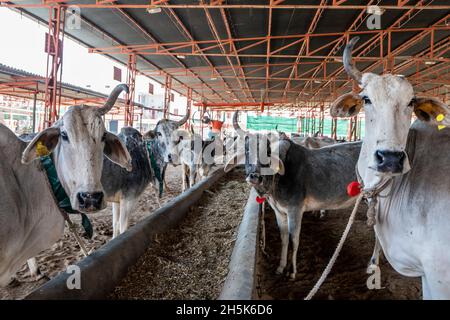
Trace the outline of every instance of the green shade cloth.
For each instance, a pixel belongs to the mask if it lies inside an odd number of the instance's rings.
[[[301,133],[306,133],[313,134],[319,130],[319,126],[320,118],[303,118],[299,119],[295,117],[290,118],[286,117],[260,116],[249,116],[247,118],[247,129],[250,129],[258,131],[263,130],[277,130],[288,133],[299,133],[299,128],[302,128]],[[337,119],[337,137],[347,137],[348,133],[349,119]],[[332,118],[325,118],[324,121],[323,134],[327,136],[332,136]],[[364,127],[365,123],[363,119],[357,119],[361,126],[361,136],[364,136]]]

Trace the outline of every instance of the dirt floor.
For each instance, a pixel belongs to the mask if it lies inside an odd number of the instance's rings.
[[[314,213],[304,214],[297,266],[298,272],[296,280],[291,282],[286,275],[276,275],[275,271],[278,265],[281,246],[280,236],[273,211],[267,210],[265,219],[266,225],[266,256],[260,252],[258,264],[258,275],[257,296],[262,299],[304,299],[321,275],[337,245],[348,221],[351,210],[329,211],[322,220]],[[314,299],[336,300],[341,299],[361,300],[370,299],[421,299],[421,282],[419,278],[407,278],[394,271],[384,257],[380,261],[381,277],[381,290],[369,290],[366,285],[367,278],[366,269],[373,251],[374,241],[374,231],[366,225],[366,205],[360,207],[360,209],[339,257],[330,274],[316,295]]]
[[[76,263],[84,257],[71,233],[66,228],[64,238],[55,244],[52,248],[45,251],[37,256],[37,260],[41,270],[45,275],[51,278],[55,276],[66,269],[67,265]],[[95,250],[102,246],[110,240],[112,236],[112,214],[111,205],[108,205],[107,209],[95,214],[89,216],[94,229],[94,235],[91,240],[83,239],[88,250]],[[18,279],[21,285],[11,288],[0,288],[0,299],[21,299],[29,293],[49,280],[44,278],[36,282],[29,277],[27,264],[22,269],[18,274]],[[136,209],[130,219],[130,227],[149,215],[158,208],[155,195],[151,186],[149,186],[140,199]],[[166,176],[166,180],[169,190],[166,189],[161,200],[161,204],[165,203],[181,193],[181,167],[176,167],[168,166]],[[74,222],[80,221],[71,216]]]
[[[198,206],[191,211],[185,220],[179,227],[159,236],[157,244],[150,247],[146,253],[129,271],[127,276],[111,295],[110,299],[216,299],[219,295],[228,270],[229,259],[237,236],[237,232],[250,189],[243,179],[243,172],[233,171],[219,181],[213,189],[205,193]]]

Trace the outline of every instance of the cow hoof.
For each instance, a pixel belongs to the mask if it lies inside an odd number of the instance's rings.
[[[276,274],[279,275],[283,274],[284,268],[284,267],[279,266],[276,270]]]
[[[291,273],[290,276],[290,281],[295,281],[296,279],[296,273]]]
[[[22,284],[21,283],[18,279],[14,277],[15,278],[12,278],[10,282],[6,285],[6,288],[10,288],[9,289],[18,287]]]
[[[378,265],[371,262],[368,266],[366,272],[368,274],[373,274],[375,270],[377,270],[379,268]]]
[[[37,281],[35,282],[42,280],[42,279],[46,281],[49,281],[50,279],[48,275],[43,273],[38,274],[36,277],[35,275],[34,281]]]

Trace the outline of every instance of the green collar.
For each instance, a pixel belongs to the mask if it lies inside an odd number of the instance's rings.
[[[149,154],[151,166],[157,179],[159,183],[159,197],[161,197],[163,193],[163,180],[161,171],[156,161],[154,152],[153,147],[154,149],[155,141],[151,139],[147,141],[147,149]]]
[[[92,225],[88,218],[86,214],[78,212],[72,208],[69,198],[61,184],[61,183],[58,177],[57,172],[51,157],[48,155],[39,158],[42,166],[45,171],[52,190],[54,196],[57,202],[58,207],[65,212],[71,214],[81,214],[82,218],[82,225],[86,232],[86,236],[90,239],[93,235],[93,230]]]

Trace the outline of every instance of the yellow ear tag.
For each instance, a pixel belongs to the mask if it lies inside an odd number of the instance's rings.
[[[41,143],[43,142],[39,141],[37,143],[36,151],[36,155],[40,157],[42,157],[48,155],[50,153],[46,146]]]
[[[442,122],[444,120],[445,116],[443,114],[439,114],[436,118],[436,119],[438,122]]]
[[[438,130],[441,130],[445,128],[447,126],[443,125],[438,125]]]

